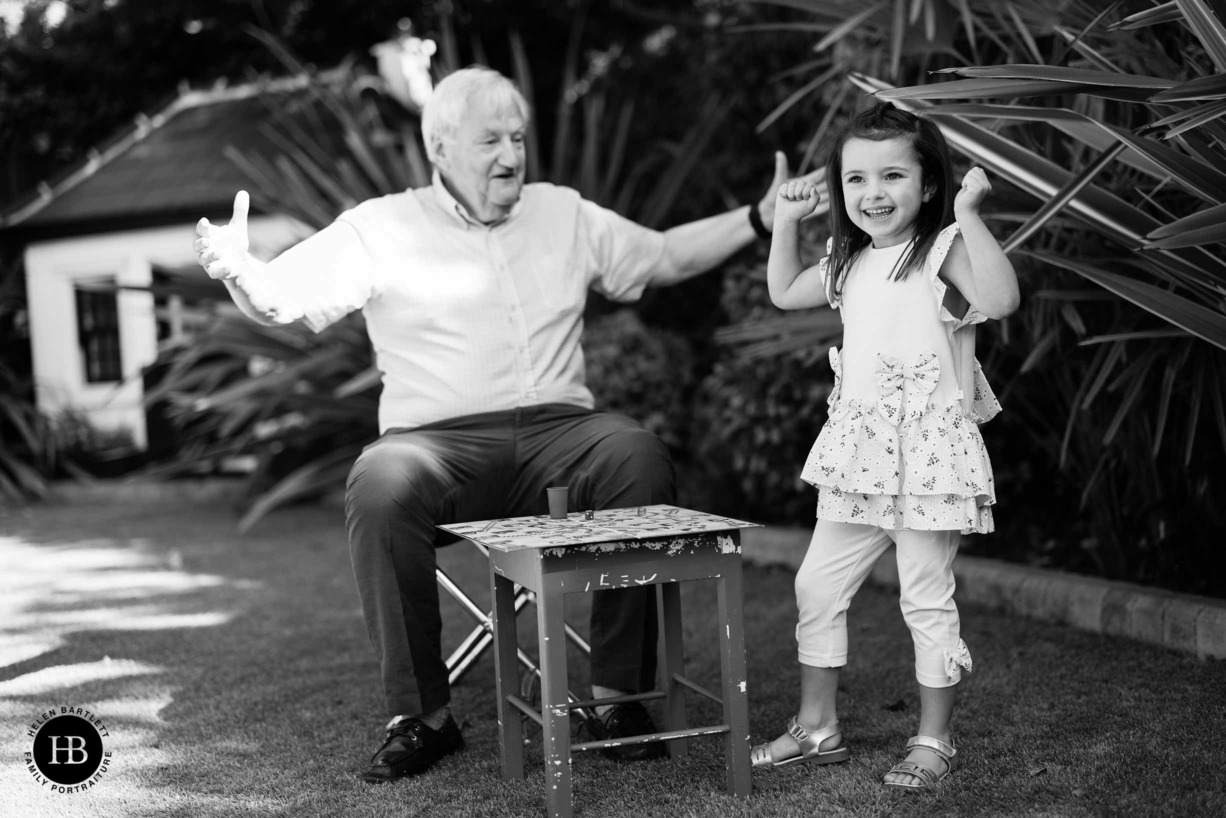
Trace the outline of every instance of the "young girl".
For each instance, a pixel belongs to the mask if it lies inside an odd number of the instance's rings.
[[[832,233],[825,259],[805,269],[799,255],[799,221],[814,212],[819,198],[814,185],[790,181],[779,188],[768,267],[769,292],[776,307],[799,310],[828,304],[842,312],[844,348],[829,351],[835,378],[827,419],[800,475],[819,489],[816,528],[796,580],[801,697],[800,710],[781,737],[753,749],[754,766],[840,762],[850,758],[835,715],[839,672],[847,657],[846,610],[877,558],[892,543],[896,544],[903,616],[912,634],[921,711],[918,733],[906,743],[906,757],[884,776],[885,785],[908,788],[930,787],[952,773],[959,760],[949,731],[957,682],[973,663],[959,632],[952,565],[961,533],[991,532],[994,491],[991,468],[978,427],[1000,409],[974,358],[974,323],[1009,315],[1020,303],[1015,271],[977,212],[990,187],[982,169],[968,171],[956,196],[946,141],[934,123],[884,103],[862,113],[839,135],[827,165]]]

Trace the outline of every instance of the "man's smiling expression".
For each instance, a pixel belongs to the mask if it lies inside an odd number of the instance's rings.
[[[526,167],[525,137],[527,124],[516,106],[508,101],[500,105],[484,96],[476,100],[463,117],[455,134],[440,143],[437,162],[447,187],[474,219],[489,224],[505,218],[519,198],[522,191]]]

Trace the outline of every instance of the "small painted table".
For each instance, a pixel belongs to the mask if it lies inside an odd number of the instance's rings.
[[[522,712],[542,726],[548,812],[552,816],[572,816],[571,752],[664,740],[671,758],[685,752],[688,737],[722,734],[725,738],[728,792],[741,797],[751,794],[749,736],[743,623],[740,530],[755,524],[669,505],[650,506],[571,514],[565,518],[538,516],[474,522],[441,527],[489,548],[502,773],[504,778],[524,778]],[[564,595],[644,585],[656,585],[659,617],[659,690],[610,699],[575,701],[568,696]],[[717,583],[719,637],[722,669],[721,694],[714,694],[683,676],[680,581],[713,580]],[[663,699],[664,731],[633,737],[571,744],[570,712],[598,704]],[[516,584],[536,594],[541,682],[541,706],[539,712],[519,694],[514,598]],[[688,690],[723,704],[723,724],[687,728],[684,695]]]

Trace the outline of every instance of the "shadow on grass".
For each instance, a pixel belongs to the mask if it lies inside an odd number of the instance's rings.
[[[527,779],[504,782],[499,775],[492,661],[486,654],[452,694],[468,747],[425,776],[381,787],[364,786],[355,777],[381,737],[383,719],[377,669],[358,608],[339,509],[330,505],[284,509],[241,538],[225,503],[164,500],[47,504],[0,512],[0,816],[525,816],[545,813],[538,730],[532,728]],[[622,766],[590,753],[576,756],[574,772],[576,814],[598,816],[1022,815],[1217,815],[1225,801],[1226,666],[1135,644],[963,607],[964,637],[974,653],[976,671],[964,682],[954,728],[966,765],[934,793],[912,794],[884,790],[879,777],[897,760],[918,719],[910,642],[893,595],[869,585],[857,598],[850,613],[852,654],[840,696],[840,718],[854,758],[847,765],[754,773],[754,796],[742,801],[725,795],[723,749],[719,739],[694,740],[681,760]],[[795,708],[798,685],[791,572],[750,566],[746,574],[746,616],[752,732],[755,742],[777,735]],[[26,770],[30,722],[63,705],[86,707],[105,720],[115,761],[96,787],[74,795],[48,792]],[[713,688],[719,673],[712,585],[692,582],[683,591],[687,674]],[[488,598],[484,563],[459,544],[441,551],[442,563],[484,604]],[[458,606],[444,602],[445,645],[455,645],[473,624]],[[693,696],[688,707],[692,722],[718,722],[715,705]],[[572,597],[570,619],[585,631],[586,601]],[[572,690],[586,685],[585,663],[572,656]],[[523,621],[520,644],[534,645],[531,621]]]

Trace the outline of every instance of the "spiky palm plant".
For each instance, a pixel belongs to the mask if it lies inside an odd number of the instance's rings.
[[[25,373],[20,372],[9,362],[0,358],[0,501],[15,502],[45,495],[59,453],[49,420],[39,412],[35,403],[32,379]],[[20,281],[21,269],[17,264],[0,264],[0,344],[8,350],[23,347],[28,341],[22,328],[25,300]]]
[[[1028,301],[993,352],[1015,361],[1019,375],[1007,389],[1010,455],[1045,450],[1048,470],[1059,470],[1080,501],[1073,546],[1102,573],[1144,579],[1163,572],[1161,553],[1176,555],[1191,529],[1212,530],[1224,522],[1214,496],[1222,490],[1226,416],[1226,265],[1221,254],[1226,232],[1226,128],[1226,28],[1221,0],[1176,0],[1125,17],[1123,3],[1014,1],[897,0],[877,3],[843,19],[840,36],[869,37],[890,60],[885,75],[862,69],[864,58],[841,62],[848,85],[929,115],[942,127],[955,150],[1006,184],[994,217],[1005,247],[1023,270]],[[787,349],[792,335],[783,324],[740,327],[738,333]],[[907,62],[907,39],[930,42],[936,56]],[[930,21],[955,12],[960,22],[942,41]],[[784,2],[820,15],[843,3]],[[816,51],[830,50],[834,28],[823,22]]]

